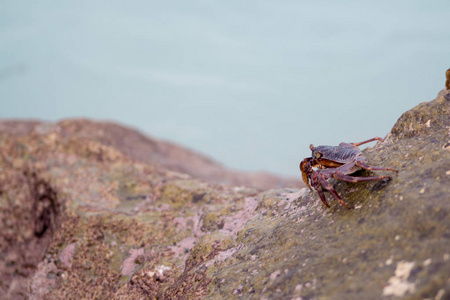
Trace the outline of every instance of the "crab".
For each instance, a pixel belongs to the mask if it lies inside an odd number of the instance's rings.
[[[377,140],[382,142],[383,139],[376,137],[359,143],[340,143],[339,146],[320,146],[316,147],[310,145],[312,156],[304,159],[300,164],[300,169],[302,173],[302,179],[311,191],[313,187],[317,191],[322,202],[328,207],[330,207],[324,195],[324,190],[329,192],[338,200],[340,204],[350,210],[350,207],[338,194],[328,180],[333,178],[349,182],[355,182],[381,180],[386,178],[390,179],[390,176],[378,176],[358,177],[350,175],[361,169],[376,171],[381,170],[398,172],[398,170],[380,166],[374,166],[367,164],[366,159],[358,147],[361,145]]]

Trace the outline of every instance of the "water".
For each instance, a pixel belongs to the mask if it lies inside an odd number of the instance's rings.
[[[205,154],[232,168],[247,170],[264,170],[298,177],[299,160],[310,155],[308,145],[337,144],[342,141],[357,142],[377,136],[385,136],[401,114],[420,102],[432,100],[444,85],[446,69],[450,67],[449,53],[450,45],[450,1],[380,1],[373,3],[362,1],[188,1],[101,1],[67,2],[43,1],[2,1],[0,5],[0,118],[35,118],[54,121],[70,117],[86,117],[101,120],[114,120],[134,127],[152,136],[176,142]]]

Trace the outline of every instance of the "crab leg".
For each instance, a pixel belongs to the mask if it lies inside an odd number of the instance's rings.
[[[330,207],[330,206],[326,200],[325,196],[321,188],[320,188],[315,191],[317,191],[322,202],[328,207]]]
[[[327,201],[323,191],[322,186],[318,177],[319,173],[320,172],[314,171],[311,178],[311,184],[312,186],[317,192],[318,193],[321,200],[323,202],[325,206],[330,207],[330,206]]]
[[[321,185],[335,197],[340,203],[342,205],[348,209],[350,209],[350,208],[342,199],[337,193],[334,189],[332,185],[327,181],[327,179],[323,173],[319,171],[318,174],[318,179]],[[328,203],[326,203],[326,200],[322,199],[322,197],[321,196],[322,201],[329,207]],[[319,191],[319,189],[315,189],[318,191]],[[320,192],[319,195],[320,197]]]
[[[384,140],[379,137],[374,137],[374,138],[358,143],[350,143],[353,145],[358,147],[359,146],[373,141],[377,140],[381,142],[384,142],[382,141]]]
[[[336,173],[332,175],[332,177],[348,182],[353,182],[370,181],[379,180],[387,178],[392,178],[389,176],[376,176],[362,177],[358,177],[350,176],[339,173]]]
[[[360,160],[358,160],[354,163],[358,166],[365,169],[370,170],[385,170],[398,172],[398,170],[390,168],[384,167],[380,167],[368,165],[368,164]]]

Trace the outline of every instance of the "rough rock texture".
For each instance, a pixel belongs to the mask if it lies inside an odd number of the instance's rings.
[[[354,209],[348,211],[327,194],[332,207],[328,209],[322,203],[317,194],[306,189],[285,188],[261,192],[255,189],[208,183],[180,173],[160,169],[151,164],[134,160],[126,153],[92,139],[84,140],[53,130],[31,132],[13,137],[7,134],[0,135],[0,217],[2,228],[0,239],[0,292],[5,298],[56,299],[272,299],[450,299],[450,95],[442,91],[434,101],[423,103],[402,115],[384,142],[363,151],[371,164],[388,166],[401,170],[389,181],[349,183],[333,181],[337,191]]]
[[[151,165],[158,168],[187,174],[211,183],[219,183],[237,186],[241,185],[264,189],[290,187],[303,187],[304,185],[295,179],[275,175],[265,172],[246,172],[228,169],[210,158],[172,143],[146,136],[135,130],[112,122],[99,122],[83,119],[68,119],[55,123],[19,120],[0,120],[0,131],[16,137],[26,135],[32,132],[43,133],[54,132],[63,137],[69,137],[73,140],[77,139],[79,143],[88,143],[92,142],[111,147],[135,161]]]

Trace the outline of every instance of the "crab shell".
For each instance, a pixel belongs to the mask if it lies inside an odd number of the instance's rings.
[[[314,147],[311,143],[310,148],[312,152],[312,159],[318,163],[312,167],[325,168],[335,168],[347,163],[354,161],[357,159],[364,162],[367,160],[362,154],[361,150],[356,146],[352,144],[348,143],[340,143],[340,146],[322,146]],[[360,168],[356,166],[348,174],[358,171]]]

